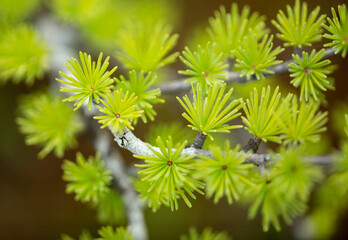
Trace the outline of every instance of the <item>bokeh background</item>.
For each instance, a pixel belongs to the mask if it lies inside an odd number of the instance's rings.
[[[61,160],[51,154],[42,160],[38,160],[37,155],[39,148],[26,146],[15,122],[19,96],[47,87],[52,76],[48,73],[31,87],[21,83],[17,85],[10,83],[0,86],[0,239],[58,239],[62,232],[77,237],[82,229],[89,229],[94,235],[101,225],[97,222],[95,211],[87,205],[74,201],[73,196],[65,194],[65,184],[62,179]],[[100,5],[110,1],[119,4],[120,8],[89,8],[86,3],[94,1],[56,0],[16,1],[0,0],[0,14],[5,14],[8,8],[17,9],[35,4],[35,8],[25,16],[24,20],[36,26],[45,17],[49,16],[63,25],[67,25],[73,29],[78,42],[74,47],[76,56],[79,50],[87,51],[95,56],[102,50],[107,55],[113,55],[114,34],[120,27],[124,19],[134,17],[145,18],[150,11],[153,18],[163,20],[173,26],[173,31],[181,35],[174,51],[182,51],[187,44],[191,46],[204,40],[204,32],[208,24],[208,18],[222,5],[229,9],[232,1],[224,0],[135,0],[99,1]],[[250,222],[247,218],[247,207],[239,204],[228,205],[225,199],[216,205],[203,197],[198,197],[190,210],[182,203],[179,211],[172,212],[166,207],[155,213],[145,210],[150,239],[179,239],[180,235],[187,233],[189,227],[194,226],[200,230],[207,226],[217,230],[227,231],[235,239],[303,239],[300,230],[301,219],[296,219],[294,225],[289,227],[284,224],[281,232],[271,231],[267,233],[262,232],[260,217]],[[347,60],[335,55],[331,60],[340,67],[332,74],[336,80],[337,91],[328,91],[327,96],[328,102],[327,109],[334,111],[336,106],[348,104]],[[253,10],[267,16],[267,26],[275,33],[274,27],[270,24],[270,20],[275,18],[279,9],[285,9],[286,4],[293,5],[294,1],[286,0],[240,0],[236,1],[240,7],[247,3]],[[165,96],[166,104],[157,107],[159,121],[165,122],[174,119],[184,122],[181,117],[181,108],[177,103],[174,95]],[[65,158],[74,159],[76,151],[80,151],[86,156],[94,153],[92,141],[85,132],[78,136],[79,147],[66,152]],[[331,16],[330,9],[344,2],[336,0],[307,1],[310,10],[317,5],[321,6],[321,12]],[[337,229],[331,239],[348,239],[348,212],[346,212],[337,224]],[[288,74],[284,74],[276,78],[263,80],[262,84],[280,84],[284,89],[291,88]],[[329,133],[326,137],[330,149],[337,147],[338,143],[335,123],[328,123]],[[175,79],[179,77],[176,72],[184,67],[179,60],[162,74],[170,79]],[[148,133],[149,125],[139,124],[136,130],[137,135],[142,138]],[[255,85],[247,84],[247,86],[235,85],[235,91],[246,92]],[[287,51],[280,56],[284,59],[289,58],[291,51]],[[248,140],[248,134],[238,140],[242,144]],[[131,165],[132,157],[128,152],[124,154]],[[155,8],[145,9],[149,2]],[[139,12],[138,16],[128,16],[127,14]],[[75,2],[75,7],[69,7],[69,2]],[[275,45],[283,44],[275,39]],[[116,60],[112,59],[112,64],[118,65]],[[86,4],[79,5],[80,1]]]

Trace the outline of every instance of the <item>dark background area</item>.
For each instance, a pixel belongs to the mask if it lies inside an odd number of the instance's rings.
[[[48,79],[37,82],[31,89],[24,84],[15,85],[10,83],[0,87],[0,212],[0,239],[34,239],[38,240],[51,239],[58,239],[62,232],[76,237],[85,227],[95,234],[100,225],[96,221],[95,211],[87,205],[74,201],[73,196],[65,194],[65,184],[61,178],[62,174],[61,166],[62,160],[55,157],[51,154],[42,161],[37,158],[38,148],[26,146],[15,122],[18,96],[43,87],[48,84]],[[191,210],[181,203],[179,211],[171,212],[169,208],[162,208],[156,213],[146,210],[146,219],[151,239],[178,239],[180,235],[187,233],[189,227],[195,226],[199,229],[209,226],[216,230],[224,230],[230,233],[234,239],[294,239],[291,228],[282,223],[282,231],[278,233],[272,230],[266,234],[262,232],[260,217],[251,221],[247,220],[247,206],[241,206],[237,204],[228,205],[224,198],[219,204],[214,205],[212,200],[207,200],[203,197],[198,197]],[[225,5],[228,10],[232,1],[183,0],[177,1],[180,8],[181,22],[174,30],[181,36],[176,50],[181,51],[185,45],[185,39],[189,38],[195,26],[207,24],[208,19],[220,5]],[[347,59],[343,59],[339,56],[335,56],[331,60],[340,67],[333,75],[336,80],[337,91],[329,91],[327,95],[329,104],[328,109],[341,102],[347,102],[347,92],[348,88],[347,77],[348,72],[346,67],[348,63]],[[267,1],[250,0],[246,1],[237,1],[238,5],[248,4],[252,9],[267,16],[267,24],[275,34],[275,31],[269,20],[274,19],[279,9],[285,9],[286,4],[293,4],[293,1]],[[79,148],[67,151],[65,158],[74,160],[76,150],[80,151],[86,156],[94,153],[92,144],[86,133],[82,133],[78,138]],[[159,107],[158,118],[180,117],[180,112],[176,113],[171,112],[172,106],[178,110],[178,105],[175,101],[173,96],[169,96],[165,105]],[[321,11],[331,17],[330,7],[336,7],[344,1],[331,0],[333,1],[319,0],[315,1],[308,1],[309,9],[313,9],[317,5],[321,5]],[[347,212],[344,218],[340,221],[338,231],[332,239],[348,239],[348,216]],[[276,79],[287,87],[289,80],[288,74],[283,74]],[[143,136],[142,128],[146,128],[145,124],[137,128],[138,136]],[[338,144],[335,135],[330,135],[334,147]],[[173,66],[176,70],[183,67],[179,60]],[[285,52],[282,57],[286,58],[291,53]],[[281,43],[275,40],[275,46]],[[333,133],[330,125],[329,132]]]

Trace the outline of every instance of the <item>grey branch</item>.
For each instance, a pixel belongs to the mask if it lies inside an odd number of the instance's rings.
[[[176,80],[164,83],[158,86],[157,87],[161,89],[162,94],[174,93],[178,92],[182,92],[190,90],[191,86],[190,84],[185,82],[185,78],[177,80]],[[268,69],[272,71],[275,72],[271,74],[269,73],[265,73],[264,75],[265,77],[279,75],[288,72],[289,67],[288,65],[293,62],[293,58],[289,60],[285,61],[277,65],[271,67]],[[256,80],[255,76],[250,78],[251,79],[247,79],[246,76],[241,77],[241,72],[228,72],[227,74],[227,78],[226,83],[243,83]],[[327,48],[329,49],[326,49],[326,54],[323,58],[328,58],[332,57],[335,53],[336,49],[331,48]]]
[[[160,152],[159,148],[144,142],[135,136],[132,131],[126,128],[124,131],[123,135],[118,133],[114,133],[114,139],[120,147],[125,149],[129,151],[135,155],[148,156],[155,156],[151,148],[155,151]],[[268,163],[274,161],[269,155],[265,154],[261,154],[253,153],[248,156],[243,164],[253,164],[258,167],[263,168]],[[331,155],[325,155],[321,156],[306,156],[306,159],[308,159],[312,162],[317,165],[327,166],[331,166],[333,162]],[[184,148],[181,154],[185,154],[197,156],[200,155],[204,155],[213,158],[212,154],[209,150],[196,148],[191,146],[192,147]],[[173,148],[172,151],[176,151]]]
[[[148,156],[155,156],[151,149],[160,152],[159,148],[144,142],[135,136],[129,129],[125,129],[123,135],[118,133],[114,133],[114,139],[120,147],[126,149],[135,155]],[[260,166],[266,163],[271,161],[271,159],[268,155],[262,154],[252,154],[247,157],[245,164],[253,164],[257,166]],[[213,157],[210,151],[205,149],[201,149],[193,147],[190,147],[183,149],[182,154],[195,155],[193,156],[204,155],[212,158]],[[172,150],[175,151],[175,149]]]
[[[124,163],[122,156],[115,149],[111,144],[107,135],[98,129],[97,134],[95,141],[95,146],[96,150],[100,152],[105,163],[107,169],[111,170],[114,180],[114,181],[118,188],[124,204],[128,221],[130,228],[135,240],[147,240],[147,230],[143,213],[141,202],[130,181],[130,177],[127,173],[127,168]]]

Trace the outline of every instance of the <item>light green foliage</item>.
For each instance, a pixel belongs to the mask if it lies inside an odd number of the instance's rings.
[[[304,46],[311,46],[313,42],[317,42],[321,40],[322,36],[322,30],[321,25],[325,20],[325,15],[319,15],[320,7],[318,6],[308,14],[308,11],[306,2],[303,2],[301,7],[300,0],[296,0],[294,7],[287,5],[287,17],[281,9],[277,15],[277,21],[272,20],[272,24],[281,32],[276,36],[285,42],[284,45],[285,47],[293,46],[301,48]]]
[[[52,151],[54,151],[55,155],[59,157],[63,157],[65,149],[73,147],[77,144],[75,136],[78,132],[82,130],[82,125],[79,121],[76,113],[65,103],[63,103],[60,97],[51,95],[46,93],[37,93],[22,98],[20,102],[19,112],[19,116],[16,120],[22,133],[26,135],[26,144],[31,145],[37,145],[44,148],[38,154],[39,158],[43,158]]]
[[[181,196],[187,205],[191,207],[192,205],[186,195],[185,192],[194,199],[197,199],[193,193],[195,191],[203,195],[203,191],[199,190],[203,188],[204,184],[192,178],[192,174],[194,170],[193,159],[194,156],[189,156],[186,154],[180,155],[187,143],[177,144],[174,147],[171,137],[164,142],[159,136],[157,142],[160,152],[150,147],[155,156],[141,156],[135,155],[135,157],[145,160],[145,164],[136,164],[137,167],[146,168],[139,171],[142,181],[148,181],[151,185],[148,191],[154,190],[158,193],[158,197],[161,198],[165,194],[164,196],[167,200],[167,202],[170,206],[172,211],[178,209],[178,203],[177,199]]]
[[[170,27],[160,23],[154,24],[134,23],[130,24],[119,32],[116,43],[117,50],[115,54],[117,59],[123,64],[125,68],[134,70],[147,72],[156,70],[175,61],[179,53],[168,54],[177,43],[178,35],[176,34],[171,35]]]
[[[258,41],[258,36],[250,31],[249,35],[244,37],[240,42],[240,46],[233,53],[236,59],[235,70],[241,70],[241,77],[246,76],[248,80],[255,75],[258,80],[263,79],[265,74],[272,74],[275,73],[267,68],[282,63],[282,60],[276,60],[276,56],[285,50],[279,46],[273,49],[273,34],[269,38],[267,34],[263,37],[261,42]]]
[[[143,110],[145,114],[142,114],[141,118],[144,123],[147,123],[147,117],[153,122],[157,112],[153,108],[153,104],[159,103],[163,103],[164,100],[160,98],[161,92],[159,88],[149,90],[155,83],[157,76],[151,73],[152,72],[147,73],[141,72],[138,73],[134,70],[129,72],[129,81],[124,76],[120,75],[120,79],[116,79],[117,86],[125,91],[130,91],[128,92],[134,93],[137,98],[136,105],[136,110]],[[137,118],[133,120],[136,124]]]
[[[96,238],[95,240],[133,240],[134,238],[129,229],[127,228],[119,227],[115,229],[110,226],[105,226],[107,227],[103,227],[97,231],[100,236],[100,238]]]
[[[166,191],[164,188],[163,191],[164,193],[160,195],[158,193],[158,189],[152,188],[151,190],[151,183],[148,181],[143,181],[138,179],[134,179],[133,182],[134,185],[139,194],[139,197],[142,201],[144,205],[150,208],[154,212],[155,212],[159,209],[162,204],[169,206],[166,196]]]
[[[256,88],[254,88],[254,91],[250,93],[250,98],[242,102],[243,109],[247,117],[242,116],[242,119],[249,133],[262,140],[266,142],[269,141],[280,143],[281,139],[279,135],[282,131],[277,121],[277,113],[281,97],[281,93],[279,93],[279,86],[275,89],[271,97],[271,89],[269,85],[267,88],[262,88],[262,91],[260,97]],[[289,94],[288,97],[292,97]]]
[[[190,69],[184,70],[180,70],[179,73],[190,77],[185,80],[191,83],[198,83],[205,89],[215,83],[223,83],[227,78],[227,73],[226,69],[228,65],[224,63],[222,58],[222,54],[217,54],[215,50],[216,44],[208,42],[204,49],[198,44],[197,51],[193,52],[187,47],[185,49],[182,53],[183,56],[179,56],[180,60]]]
[[[172,138],[173,143],[183,142],[188,139],[194,139],[194,132],[189,129],[184,125],[180,122],[174,121],[169,122],[157,123],[155,124],[150,126],[148,132],[145,137],[146,142],[155,146],[157,137],[159,136],[163,139],[167,138],[169,136],[173,137]]]
[[[274,178],[274,185],[276,185],[278,189],[284,193],[289,200],[298,199],[306,203],[313,188],[315,183],[317,183],[322,180],[323,176],[320,166],[315,165],[308,160],[303,158],[303,149],[299,149],[299,147],[294,147],[286,149],[284,148],[280,149],[280,153],[272,157],[275,159],[275,164],[272,169]]]
[[[248,6],[244,6],[239,14],[238,4],[232,3],[231,7],[230,12],[226,13],[226,10],[224,6],[221,6],[219,11],[214,11],[214,18],[210,18],[209,21],[210,27],[208,28],[208,32],[212,41],[216,42],[216,46],[217,52],[223,52],[225,56],[233,58],[232,51],[237,49],[241,40],[244,36],[248,34],[249,30],[256,34],[258,40],[269,31],[265,28],[265,16],[260,16],[257,12],[253,12],[250,16],[250,9]]]
[[[126,217],[123,201],[122,201],[121,197],[118,192],[114,189],[110,189],[110,191],[108,191],[102,196],[98,202],[94,204],[95,207],[97,211],[97,217],[99,222],[103,224],[117,225],[125,221]]]
[[[197,230],[198,229],[192,228],[190,228],[188,237],[187,235],[181,236],[180,240],[231,240],[232,238],[228,236],[228,234],[224,232],[214,232],[209,228],[205,228],[200,235]]]
[[[243,164],[243,163],[249,155],[240,150],[240,145],[238,145],[234,148],[231,149],[228,141],[225,142],[224,153],[221,148],[217,146],[210,147],[212,158],[207,156],[201,155],[195,164],[196,174],[193,175],[206,183],[206,192],[208,197],[212,197],[215,193],[214,199],[214,203],[216,203],[224,196],[226,196],[229,204],[233,204],[233,199],[239,200],[239,196],[245,185],[252,185],[247,176],[248,172],[248,168],[252,167],[251,165]]]
[[[6,83],[10,78],[15,84],[24,80],[29,87],[34,83],[34,80],[42,77],[45,71],[49,68],[48,59],[49,51],[45,41],[41,39],[36,30],[34,30],[31,26],[19,25],[20,26],[5,28],[4,32],[0,34],[0,84]]]
[[[79,28],[84,39],[87,43],[91,43],[93,47],[107,51],[115,51],[114,45],[115,37],[124,26],[128,23],[134,23],[145,22],[149,24],[156,22],[160,19],[164,19],[168,22],[173,23],[180,20],[176,6],[178,5],[177,1],[169,0],[126,0],[53,0],[53,3],[49,4],[52,10],[58,18],[66,23],[71,24]]]
[[[92,104],[94,100],[98,105],[101,98],[105,98],[106,94],[110,93],[110,89],[115,81],[109,77],[111,74],[116,71],[117,67],[114,67],[111,71],[107,71],[109,64],[109,57],[106,58],[102,65],[102,58],[103,54],[101,52],[98,58],[97,63],[91,60],[91,56],[85,53],[79,52],[81,64],[74,58],[68,59],[66,65],[71,75],[68,75],[62,72],[58,72],[67,80],[55,79],[58,81],[69,86],[70,87],[61,87],[59,91],[71,93],[75,93],[75,94],[63,100],[66,101],[76,101],[74,104],[75,108],[74,110],[78,109],[87,99],[88,101],[88,109],[91,110]]]
[[[333,83],[333,79],[326,76],[332,72],[333,68],[329,64],[332,62],[328,59],[321,61],[325,54],[324,48],[317,52],[313,49],[310,55],[306,52],[302,52],[302,56],[295,54],[292,55],[295,62],[289,63],[289,68],[290,76],[294,78],[290,82],[296,87],[301,87],[301,92],[300,101],[304,100],[308,101],[312,97],[316,102],[324,97],[322,91],[326,91],[328,89],[334,89]]]
[[[102,124],[101,128],[109,127],[112,132],[115,133],[123,134],[123,131],[125,128],[134,129],[131,124],[135,119],[139,117],[143,114],[143,110],[136,110],[136,106],[137,98],[134,93],[131,94],[127,91],[123,97],[122,87],[120,90],[116,90],[112,93],[109,93],[106,97],[106,102],[102,99],[100,100],[105,107],[97,106],[99,111],[106,115],[100,116],[95,116],[94,119],[98,119],[98,122]]]
[[[278,123],[282,129],[282,137],[285,141],[283,142],[286,144],[292,143],[293,144],[299,143],[303,143],[307,141],[313,142],[317,142],[320,138],[319,134],[326,131],[325,125],[327,121],[327,112],[323,112],[318,111],[320,103],[318,102],[311,102],[307,103],[303,101],[299,103],[295,94],[291,101],[284,100],[281,107],[283,110],[283,115],[277,119],[279,119]]]
[[[93,236],[91,234],[88,230],[83,230],[81,234],[79,236],[78,240],[94,240]],[[66,234],[61,234],[61,236],[60,240],[73,240],[75,239]]]
[[[332,9],[332,13],[333,17],[332,20],[329,18],[327,18],[329,25],[325,25],[325,24],[322,25],[326,30],[330,32],[330,34],[327,33],[323,35],[323,37],[334,41],[330,42],[332,43],[328,43],[323,46],[327,47],[331,47],[336,48],[335,54],[341,52],[342,57],[346,57],[348,50],[348,14],[347,9],[345,4],[338,6],[338,16],[335,11],[333,7]]]
[[[187,112],[182,114],[185,119],[191,123],[189,126],[195,131],[203,133],[213,139],[211,133],[220,132],[230,133],[230,129],[242,128],[242,125],[229,125],[226,123],[242,115],[238,111],[241,107],[240,100],[236,100],[230,101],[229,99],[233,91],[232,87],[226,94],[225,92],[226,84],[215,84],[209,88],[206,97],[200,85],[195,88],[192,84],[193,94],[193,104],[187,95],[184,96],[182,101],[178,96],[177,99]]]
[[[33,14],[33,13],[37,8],[39,4],[40,0],[19,0],[15,1],[9,0],[0,0],[0,22],[3,21],[18,22],[25,19],[29,16]]]
[[[250,195],[255,199],[253,203],[249,209],[249,218],[251,219],[255,218],[256,214],[260,209],[262,216],[262,221],[263,231],[268,231],[271,224],[274,226],[275,230],[279,231],[281,230],[279,217],[281,217],[285,220],[287,224],[291,224],[292,220],[290,219],[301,214],[305,211],[306,207],[302,202],[295,199],[289,200],[284,192],[284,190],[279,192],[280,188],[274,182],[274,176],[267,176],[263,178],[259,175],[258,178],[255,182],[256,186],[250,189]]]
[[[111,182],[112,179],[110,171],[104,168],[104,164],[100,157],[100,154],[96,154],[96,157],[90,156],[86,161],[82,154],[78,152],[76,155],[76,163],[68,160],[65,160],[62,166],[63,172],[64,170],[63,179],[68,183],[66,189],[66,193],[75,193],[75,200],[78,200],[82,202],[87,202],[98,203],[98,201],[102,199],[109,190],[108,186]]]

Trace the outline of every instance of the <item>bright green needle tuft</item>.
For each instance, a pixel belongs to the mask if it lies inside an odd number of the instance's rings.
[[[190,122],[189,126],[195,131],[201,132],[203,134],[209,136],[213,141],[212,133],[221,132],[229,133],[231,129],[241,128],[241,125],[229,125],[226,123],[242,114],[237,112],[241,108],[240,99],[231,101],[229,99],[233,91],[232,87],[226,94],[225,92],[226,84],[215,84],[209,88],[208,91],[207,96],[199,84],[196,88],[192,84],[193,96],[193,104],[187,95],[184,96],[182,101],[178,96],[177,99],[187,112],[182,114],[185,119]]]
[[[150,183],[149,192],[153,191],[157,192],[158,199],[165,198],[172,211],[174,210],[178,210],[178,198],[182,198],[189,207],[193,206],[186,195],[186,192],[191,198],[196,199],[196,198],[193,192],[197,192],[203,195],[202,189],[205,185],[191,177],[194,170],[193,157],[186,154],[181,154],[187,142],[180,144],[173,145],[171,137],[165,142],[158,136],[157,143],[159,147],[159,151],[152,148],[153,156],[141,156],[135,155],[135,157],[145,160],[145,164],[138,164],[135,166],[145,168],[139,171],[140,176],[142,181],[146,181]]]
[[[244,185],[252,185],[252,183],[247,176],[248,170],[252,165],[243,164],[246,159],[249,155],[240,150],[241,147],[238,145],[232,150],[228,141],[226,141],[224,151],[220,148],[216,146],[210,147],[212,157],[201,155],[196,162],[196,174],[193,176],[203,180],[206,184],[206,192],[208,197],[212,197],[214,194],[214,203],[217,203],[222,197],[226,196],[229,204],[233,204],[233,199],[238,200],[242,191],[243,191]]]
[[[222,58],[222,54],[216,54],[215,48],[216,44],[208,42],[204,48],[199,45],[196,52],[192,52],[187,46],[180,57],[180,60],[190,69],[184,70],[180,70],[179,73],[180,74],[188,76],[187,82],[194,83],[199,83],[203,88],[205,90],[210,86],[216,83],[223,83],[227,78],[227,73],[226,69],[228,65],[224,63]]]
[[[325,25],[325,24],[322,25],[330,34],[327,33],[322,36],[333,41],[324,45],[326,47],[331,47],[336,48],[335,54],[337,54],[341,52],[342,57],[346,57],[348,50],[348,12],[345,4],[342,5],[338,6],[338,16],[335,11],[333,7],[332,10],[333,19],[328,18],[327,19],[329,25]]]
[[[98,119],[98,122],[102,124],[101,128],[109,127],[112,132],[122,134],[125,128],[134,129],[132,125],[133,120],[139,117],[143,114],[143,110],[137,110],[136,107],[137,98],[134,93],[130,94],[128,91],[123,95],[122,87],[120,90],[117,90],[112,93],[109,93],[106,97],[106,101],[100,100],[105,107],[97,106],[100,112],[104,114],[103,116],[95,116],[94,119]]]
[[[284,45],[286,47],[292,46],[300,48],[304,46],[312,46],[312,43],[320,41],[322,37],[322,31],[321,25],[325,20],[325,15],[319,15],[320,7],[318,6],[308,14],[308,11],[306,2],[303,2],[301,7],[300,0],[296,0],[293,8],[287,4],[287,17],[281,9],[277,15],[277,21],[272,20],[272,24],[281,32],[276,36],[285,42]]]
[[[250,133],[256,137],[264,141],[271,141],[279,143],[282,141],[280,135],[282,131],[277,121],[277,113],[279,106],[281,97],[281,93],[279,93],[279,86],[273,91],[273,95],[271,95],[271,89],[269,85],[267,88],[262,88],[262,91],[260,97],[256,88],[254,88],[254,91],[250,93],[250,98],[246,100],[246,102],[243,101],[242,104],[246,117],[242,116],[242,120],[246,126],[245,128]],[[288,96],[291,97],[291,95]]]
[[[142,114],[141,118],[144,123],[147,123],[147,119],[154,121],[156,115],[156,111],[154,110],[153,105],[157,103],[162,103],[165,101],[160,98],[161,92],[159,88],[154,89],[150,89],[155,83],[157,76],[151,72],[147,73],[141,72],[138,73],[134,70],[129,72],[129,81],[124,76],[120,75],[120,79],[116,79],[117,87],[129,92],[134,93],[137,98],[136,105],[136,110],[143,110],[145,114]],[[137,123],[138,118],[134,119],[134,123]]]
[[[290,82],[296,87],[301,87],[300,101],[304,100],[307,101],[312,98],[316,101],[324,98],[322,91],[327,91],[327,89],[334,89],[333,83],[333,79],[326,76],[333,72],[333,67],[329,65],[331,61],[327,59],[326,60],[322,60],[325,55],[325,50],[323,49],[317,52],[313,49],[310,55],[306,52],[302,52],[302,57],[298,55],[293,54],[293,59],[296,61],[289,64],[289,68],[290,76],[294,78]]]
[[[268,67],[282,63],[282,60],[276,60],[276,56],[285,50],[279,46],[273,49],[273,34],[269,38],[266,34],[262,39],[260,43],[256,34],[251,32],[240,41],[240,46],[233,53],[236,59],[235,70],[241,70],[241,77],[246,76],[249,80],[253,75],[259,80],[264,78],[264,74],[271,74],[275,73]]]
[[[87,99],[88,103],[88,109],[91,110],[93,101],[99,105],[101,98],[105,98],[107,94],[111,92],[110,88],[111,89],[114,83],[114,80],[110,78],[110,75],[116,71],[117,67],[114,67],[111,71],[107,71],[109,64],[109,57],[106,58],[102,64],[102,60],[103,55],[101,52],[98,58],[97,63],[91,60],[91,56],[85,53],[79,52],[81,64],[74,58],[68,59],[68,63],[66,65],[71,75],[59,72],[66,80],[62,80],[57,78],[56,80],[64,84],[68,85],[68,87],[61,87],[60,91],[71,93],[75,94],[63,100],[68,102],[76,101],[74,104],[76,111]]]

